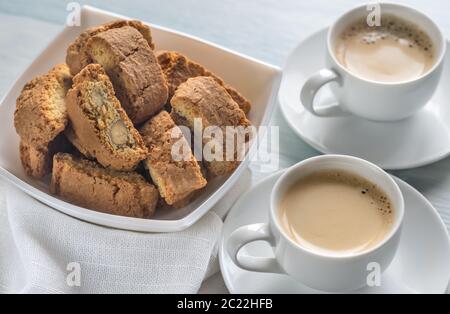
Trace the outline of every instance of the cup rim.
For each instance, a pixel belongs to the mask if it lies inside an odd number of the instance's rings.
[[[328,155],[322,155],[309,158],[302,161],[287,169],[276,182],[272,190],[270,198],[270,220],[284,239],[290,243],[297,249],[312,256],[330,259],[343,260],[350,260],[366,256],[384,247],[397,233],[400,229],[402,225],[404,217],[404,200],[403,195],[398,185],[391,176],[378,166],[366,160],[357,157],[345,155],[330,154]],[[400,207],[395,209],[398,211],[398,217],[388,235],[374,247],[364,251],[349,255],[337,255],[329,254],[304,247],[296,242],[290,237],[286,233],[279,221],[277,204],[275,204],[275,197],[279,190],[283,182],[289,174],[299,168],[301,168],[321,160],[332,160],[334,159],[344,159],[351,162],[358,163],[370,168],[374,169],[385,177],[394,188],[395,193],[399,197],[400,203]],[[371,180],[365,176],[361,175],[364,179],[365,178],[371,182]],[[356,174],[360,175],[359,173],[355,172]]]
[[[366,7],[369,3],[358,5],[342,14],[335,20],[329,28],[327,34],[327,50],[333,61],[337,67],[348,75],[356,79],[369,83],[382,86],[396,86],[416,82],[422,80],[432,74],[442,63],[446,53],[447,45],[446,40],[440,27],[435,23],[433,19],[423,12],[416,9],[408,5],[406,5],[386,1],[382,2],[377,2],[381,6],[386,6],[395,7],[412,11],[416,14],[421,16],[428,20],[435,28],[439,35],[439,39],[441,43],[441,47],[439,55],[434,64],[429,70],[418,77],[413,79],[395,82],[385,82],[368,79],[357,75],[351,72],[342,65],[336,58],[332,45],[332,40],[331,35],[333,30],[342,19],[349,14],[362,8]],[[414,23],[413,21],[406,20],[409,22]],[[402,18],[404,17],[398,16]]]

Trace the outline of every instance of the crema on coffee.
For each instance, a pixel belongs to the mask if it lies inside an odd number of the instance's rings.
[[[392,15],[382,15],[380,26],[369,26],[366,19],[361,19],[349,25],[335,41],[335,56],[340,64],[352,73],[362,78],[380,82],[401,82],[411,80],[420,77],[431,69],[435,62],[435,53],[432,41],[428,35],[417,26]]]
[[[395,209],[384,191],[374,184],[353,173],[335,170],[337,171],[319,171],[300,179],[290,187],[282,197],[279,204],[279,220],[287,235],[301,246],[314,251],[319,251],[336,255],[351,255],[366,251],[374,247],[386,238],[392,228],[395,215]]]

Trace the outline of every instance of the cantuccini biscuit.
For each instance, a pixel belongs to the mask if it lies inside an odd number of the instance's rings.
[[[209,76],[214,78],[219,84],[223,86],[238,105],[247,115],[251,108],[251,102],[248,100],[232,87],[228,85],[219,77],[199,64],[187,58],[178,52],[170,51],[158,51],[156,54],[159,62],[169,84],[169,102],[179,85],[187,80],[187,79],[200,76]]]
[[[139,21],[131,20],[119,20],[91,28],[82,33],[68,48],[67,51],[66,62],[70,68],[70,72],[74,75],[78,74],[84,67],[93,62],[87,53],[86,46],[88,41],[91,37],[111,29],[120,28],[126,26],[132,27],[139,31],[147,42],[151,49],[154,49],[150,28]]]
[[[65,99],[66,94],[71,85],[71,76],[67,67],[64,63],[55,67],[46,74],[38,77],[26,84],[16,102],[16,108],[14,116],[14,124],[17,132],[21,139],[20,150],[20,157],[25,170],[28,175],[33,177],[40,178],[49,173],[52,158],[52,154],[62,141],[60,140],[54,140],[65,130],[68,120]],[[55,142],[50,149],[49,147],[51,142]]]
[[[79,206],[110,214],[130,217],[143,218],[149,217],[154,213],[159,196],[157,189],[138,174],[133,172],[122,172],[110,169],[105,169],[95,162],[77,158],[68,154],[57,153],[54,157],[51,186],[51,192]]]
[[[77,205],[110,214],[141,218],[150,217],[159,205],[161,209],[186,207],[199,195],[207,184],[206,178],[230,174],[238,165],[247,147],[248,135],[246,127],[251,125],[245,114],[251,110],[251,102],[208,69],[177,52],[167,51],[155,52],[150,28],[139,21],[119,20],[89,29],[81,34],[67,49],[66,64],[62,64],[26,84],[17,100],[14,122],[20,141],[20,160],[27,175],[40,179],[52,172],[50,192]],[[189,143],[182,131],[182,125],[193,131],[201,121],[203,140]],[[197,160],[192,150],[194,144],[203,151],[203,160]],[[230,157],[228,127],[232,128],[233,151]],[[241,141],[244,134],[245,149],[241,149],[234,141],[236,135]],[[216,138],[217,130],[223,135],[222,139]],[[207,133],[211,127],[216,131]],[[209,151],[212,155],[204,155]]]
[[[46,74],[38,77],[26,84],[16,102],[16,108],[14,116],[14,122],[16,130],[22,141],[37,147],[45,146],[64,130],[68,122],[67,113],[65,103],[65,96],[71,84],[71,77],[66,65],[58,65]]]
[[[175,125],[175,123],[166,111],[163,111],[145,124],[140,130],[142,137],[150,152],[149,156],[145,162],[147,168],[153,181],[158,188],[161,196],[168,205],[180,205],[194,192],[204,187],[207,183],[201,172],[200,168],[190,149],[190,146],[179,127]]]
[[[97,64],[90,64],[73,78],[73,87],[68,91],[66,99],[67,109],[70,120],[71,131],[77,140],[74,144],[88,156],[95,157],[101,165],[118,170],[133,170],[139,163],[147,157],[148,153],[144,143],[115,96],[113,87],[108,77],[101,66]]]
[[[168,88],[165,77],[157,60],[151,48],[140,32],[134,28],[129,26],[111,29],[100,33],[90,38],[87,43],[86,48],[87,54],[93,62],[102,65],[112,81],[117,97],[130,118],[136,124],[144,122],[157,113],[162,110],[167,101],[168,95]]]
[[[228,174],[234,170],[240,162],[238,157],[240,153],[239,148],[234,145],[234,151],[227,152],[228,147],[227,142],[227,127],[242,127],[236,129],[240,132],[246,132],[245,128],[251,125],[245,114],[222,86],[213,77],[197,77],[189,79],[178,87],[171,101],[172,109],[172,116],[178,125],[185,125],[194,131],[195,123],[195,119],[199,119],[202,125],[203,130],[210,127],[213,131],[216,128],[220,128],[223,136],[221,139],[209,138],[203,134],[203,146],[207,145],[210,147],[217,147],[220,151],[220,158],[216,158],[212,160],[207,160],[209,156],[203,156],[203,161],[208,171],[209,175],[216,176]]]

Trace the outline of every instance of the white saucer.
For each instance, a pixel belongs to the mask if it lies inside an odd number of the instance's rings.
[[[356,293],[445,293],[450,279],[450,242],[446,227],[433,207],[421,194],[400,179],[394,178],[399,185],[405,199],[405,213],[403,230],[398,253],[389,267],[383,275],[381,287],[366,288],[356,291]],[[278,172],[259,183],[253,189],[242,196],[230,211],[224,225],[219,255],[222,274],[227,287],[231,293],[242,294],[262,293],[266,294],[275,293],[323,293],[307,287],[293,280],[285,275],[251,272],[238,268],[231,260],[225,249],[225,241],[234,230],[243,225],[266,222],[268,221],[269,201],[272,188],[282,172]],[[273,254],[271,248],[266,243],[254,242],[243,248],[243,253],[259,256],[269,256]]]
[[[370,161],[385,169],[403,169],[416,167],[431,163],[450,155],[450,52],[447,52],[442,79],[434,97],[426,107],[410,118],[399,122],[383,123],[372,122],[361,118],[353,117],[323,118],[315,117],[304,109],[299,99],[301,89],[306,80],[314,73],[325,66],[326,28],[304,40],[290,55],[284,69],[283,80],[280,88],[279,99],[281,110],[290,127],[305,141],[316,149],[324,153],[343,154],[356,156]],[[324,87],[320,92],[318,104],[332,101],[333,97],[328,87]]]

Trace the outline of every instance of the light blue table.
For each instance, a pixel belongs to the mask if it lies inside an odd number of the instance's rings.
[[[86,1],[77,2],[95,6],[195,35],[267,62],[282,66],[289,52],[297,45],[300,40],[312,32],[328,25],[341,13],[355,4],[367,1],[353,0],[188,0],[114,0],[102,1],[98,0]],[[67,13],[66,4],[72,1],[50,0],[33,1],[29,0],[0,0],[0,98],[4,95],[8,88],[28,64],[64,25]],[[422,168],[395,172],[396,175],[408,182],[422,192],[434,205],[439,211],[446,225],[450,230],[450,157],[437,163]],[[280,126],[280,167],[285,168],[307,157],[317,155],[316,151],[296,137],[286,124],[280,113],[276,111],[272,120],[272,124]],[[450,1],[440,0],[411,0],[398,2],[409,4],[427,13],[435,19],[449,39],[450,37]],[[225,292],[220,276],[216,276],[203,288],[201,292]]]

